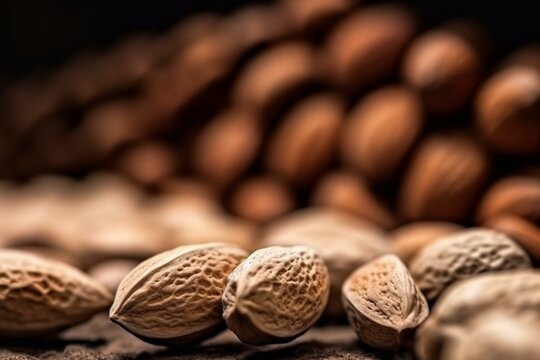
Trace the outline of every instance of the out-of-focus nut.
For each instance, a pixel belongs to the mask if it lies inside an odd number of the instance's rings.
[[[376,181],[388,179],[394,175],[417,138],[422,128],[423,122],[423,112],[419,97],[414,91],[402,86],[390,86],[375,91],[361,100],[352,112],[342,131],[341,154],[345,163],[357,169],[367,178]]]
[[[442,27],[428,32],[415,40],[405,56],[402,72],[406,82],[418,90],[421,94],[428,112],[436,114],[449,114],[461,109],[470,98],[472,92],[480,79],[484,61],[479,49],[468,39],[449,29]]]
[[[331,94],[321,94],[309,97],[295,106],[285,118],[282,124],[271,138],[266,152],[266,164],[268,169],[282,176],[294,184],[303,185],[311,183],[317,175],[327,167],[334,156],[338,138],[338,133],[344,116],[345,106],[340,98]]]
[[[430,135],[422,141],[414,154],[406,172],[399,196],[399,205],[403,215],[407,218],[413,220],[436,220],[461,221],[468,216],[472,206],[481,189],[488,174],[488,158],[478,144],[469,135],[459,132],[450,132]]]
[[[268,176],[260,176],[246,179],[236,186],[231,195],[229,207],[233,213],[249,221],[260,223],[265,223],[278,217],[285,214],[295,208],[296,204],[293,195],[287,186],[278,180]]]
[[[232,108],[213,119],[202,131],[195,143],[192,156],[194,166],[196,170],[218,186],[222,187],[229,184],[247,170],[255,158],[261,141],[261,131],[259,118],[254,112],[244,108]]]
[[[372,85],[390,75],[398,63],[402,52],[415,31],[415,21],[409,12],[399,6],[381,5],[365,8],[348,16],[330,33],[327,41],[325,54],[322,60],[325,67],[325,73],[331,82],[336,82],[343,87],[356,89]]]
[[[437,240],[438,238],[461,230],[463,227],[457,224],[446,222],[439,222],[433,221],[431,222],[415,222],[404,225],[394,230],[391,234],[391,243],[393,252],[405,263],[408,264],[421,249]]]
[[[88,274],[97,281],[105,286],[110,292],[114,294],[123,278],[134,268],[136,267],[138,263],[132,260],[115,259],[111,260],[106,260],[95,265],[88,270]]]
[[[515,215],[529,220],[533,222],[540,222],[540,179],[530,177],[512,176],[500,180],[491,186],[487,191],[480,203],[477,212],[477,220],[481,223],[500,215]]]
[[[333,208],[351,213],[359,217],[367,220],[387,229],[393,227],[397,222],[397,220],[383,202],[379,199],[376,196],[365,182],[359,176],[347,171],[336,171],[325,174],[319,181],[316,186],[312,195],[311,202],[315,205]]]
[[[526,154],[534,154],[540,152],[540,123],[538,119],[540,115],[540,69],[526,66],[516,65],[504,69],[491,76],[480,89],[475,103],[476,123],[480,131],[485,138],[496,150],[506,153],[521,155]]]
[[[512,238],[524,248],[535,261],[540,261],[540,227],[522,218],[511,215],[501,215],[490,219],[483,224],[484,226],[506,234]]]

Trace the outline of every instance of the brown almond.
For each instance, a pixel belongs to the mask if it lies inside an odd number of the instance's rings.
[[[484,223],[485,227],[490,228],[503,233],[509,236],[525,249],[534,260],[539,261],[540,259],[540,227],[525,219],[512,215],[501,215],[490,219]]]
[[[480,51],[474,43],[460,34],[445,27],[441,27],[430,31],[419,37],[412,43],[405,56],[402,71],[403,77],[407,83],[418,90],[422,96],[428,112],[436,114],[447,114],[455,112],[462,108],[469,99],[481,76],[484,60]]]
[[[295,106],[284,119],[281,125],[272,136],[269,142],[266,154],[266,165],[269,170],[283,177],[293,183],[299,185],[309,184],[327,167],[334,156],[338,138],[338,134],[344,114],[345,106],[340,98],[331,94],[320,94],[309,97]]]
[[[435,301],[440,294],[453,283],[482,273],[527,268],[531,266],[529,257],[514,241],[502,233],[482,228],[474,228],[441,237],[433,243],[423,248],[411,262],[410,271],[418,286],[429,301]]]
[[[345,171],[336,171],[328,173],[321,178],[314,188],[311,200],[312,204],[319,206],[328,207],[347,212],[374,223],[386,229],[393,227],[397,222],[395,217],[386,206],[374,193],[362,178],[351,172]]]
[[[215,243],[200,245],[184,246],[159,254],[141,263],[126,276],[120,284],[110,311],[110,319],[146,342],[178,346],[189,343],[196,343],[219,333],[224,327],[221,298],[229,273],[248,255],[244,250],[228,245]]]
[[[192,159],[194,168],[201,174],[219,186],[226,186],[241,175],[253,163],[261,141],[261,131],[259,118],[255,113],[245,108],[239,107],[230,109],[214,118],[201,132],[194,145]]]
[[[344,306],[349,320],[361,341],[376,348],[385,349],[393,349],[408,343],[411,332],[425,320],[429,312],[428,305],[425,298],[415,284],[405,265],[395,255],[385,255],[362,266],[349,276],[343,285],[342,292]]]
[[[500,215],[515,215],[534,222],[540,222],[540,180],[532,177],[518,176],[513,176],[499,180],[489,188],[480,203],[477,212],[477,220],[481,223]]]
[[[389,76],[393,71],[399,61],[400,55],[415,32],[415,21],[409,12],[400,7],[388,5],[366,7],[362,10],[352,13],[343,20],[330,32],[325,48],[326,52],[323,59],[326,74],[330,82],[336,83],[347,88],[360,89],[374,84]]]
[[[104,260],[88,270],[88,274],[97,281],[105,286],[110,292],[114,294],[123,278],[138,265],[138,261],[120,259]]]
[[[304,333],[315,323],[322,313],[327,302],[329,291],[328,273],[323,260],[313,249],[303,246],[284,247],[272,246],[255,251],[230,274],[223,296],[223,317],[230,328],[242,342],[257,345],[288,342]]]
[[[463,227],[457,224],[448,222],[426,221],[419,221],[406,224],[392,231],[391,236],[391,243],[393,252],[405,263],[408,264],[421,249],[437,240],[438,238],[461,230]]]
[[[16,337],[29,337],[53,334],[71,326],[84,322],[95,314],[107,308],[110,304],[112,297],[108,290],[100,284],[80,271],[66,264],[56,261],[43,258],[26,252],[2,249],[0,255],[0,336],[9,338]]]
[[[387,86],[371,93],[365,97],[355,106],[342,131],[341,154],[344,162],[356,169],[367,178],[374,181],[386,180],[395,175],[400,165],[418,137],[423,125],[423,112],[419,97],[415,92],[403,86]]]
[[[506,68],[496,73],[486,80],[480,89],[475,103],[476,123],[480,131],[487,141],[497,150],[505,153],[521,155],[534,154],[540,152],[540,124],[537,119],[540,115],[540,69],[522,65],[515,65]]]
[[[313,80],[312,48],[307,44],[300,42],[287,42],[270,48],[260,54],[248,63],[241,73],[232,91],[232,97],[238,103],[255,107],[265,114],[272,113],[289,99],[293,97]]]
[[[246,179],[233,189],[229,202],[230,209],[235,214],[249,221],[260,223],[265,223],[287,213],[296,207],[295,199],[289,188],[284,184],[278,180],[270,176],[259,176]]]
[[[450,132],[431,135],[423,140],[414,154],[406,172],[400,192],[399,199],[399,207],[406,218],[413,220],[434,220],[461,221],[469,215],[472,206],[481,189],[488,174],[488,160],[485,154],[478,144],[467,134],[459,132]]]

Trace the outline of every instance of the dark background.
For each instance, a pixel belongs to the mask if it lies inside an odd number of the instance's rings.
[[[244,0],[156,0],[150,1],[130,0],[113,0],[109,1],[91,0],[0,0],[0,80],[6,81],[41,67],[49,67],[64,62],[73,54],[82,49],[103,47],[128,33],[136,31],[153,31],[158,32],[172,25],[182,18],[192,13],[207,11],[223,13],[229,12],[243,4],[255,2]],[[406,2],[417,10],[427,27],[450,18],[459,17],[472,17],[484,23],[491,32],[496,46],[496,55],[501,55],[518,46],[528,42],[540,40],[540,0],[514,0],[510,1],[484,0],[415,0]]]

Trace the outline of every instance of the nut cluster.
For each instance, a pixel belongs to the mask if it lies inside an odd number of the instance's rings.
[[[484,29],[473,22],[450,21],[419,33],[421,27],[411,10],[397,5],[363,5],[351,0],[280,0],[273,3],[249,6],[228,15],[196,15],[161,34],[132,36],[101,52],[81,55],[43,77],[31,75],[7,87],[0,96],[0,338],[31,338],[54,335],[110,307],[110,319],[143,341],[168,346],[193,346],[229,328],[244,344],[261,345],[291,341],[317,325],[350,323],[363,345],[385,351],[406,348],[423,360],[494,359],[539,359],[540,300],[540,188],[540,47],[521,48],[489,68],[494,61]]]

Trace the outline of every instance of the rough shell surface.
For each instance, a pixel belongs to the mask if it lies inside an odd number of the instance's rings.
[[[467,278],[480,273],[506,270],[530,267],[530,259],[523,249],[507,236],[501,233],[486,229],[478,228],[465,230],[441,238],[421,251],[411,262],[410,269],[412,276],[428,300],[434,300],[451,284],[459,280]]]
[[[343,285],[342,291],[344,307],[350,322],[361,340],[371,346],[384,349],[394,348],[404,344],[407,339],[408,333],[422,323],[429,313],[428,305],[423,295],[417,287],[404,264],[395,255],[385,255],[361,267],[348,278]]]
[[[53,333],[86,320],[96,313],[108,307],[112,299],[112,295],[100,284],[75,268],[60,262],[46,259],[21,251],[0,249],[0,337],[18,337],[42,335]]]
[[[538,310],[540,306],[540,272],[536,270],[515,270],[502,272],[481,274],[453,285],[444,293],[434,306],[431,316],[420,328],[417,335],[416,352],[421,360],[433,360],[440,359],[442,353],[449,348],[453,347],[456,341],[470,335],[469,324],[482,315],[494,311],[501,312],[513,316],[538,316]]]
[[[226,284],[226,276],[248,255],[244,250],[230,245],[215,243],[209,244],[184,246],[159,254],[141,263],[124,278],[118,289],[110,314],[112,320],[142,339],[150,342],[174,345],[197,342],[216,334],[223,328],[221,297]]]
[[[323,259],[328,269],[330,281],[330,295],[327,307],[325,311],[325,316],[331,319],[344,318],[344,313],[341,298],[341,287],[346,278],[358,267],[384,254],[390,252],[389,243],[380,229],[369,224],[365,224],[346,214],[337,213],[330,210],[322,210],[312,209],[298,212],[278,222],[285,224],[290,221],[289,225],[269,232],[267,236],[263,239],[263,243],[268,246],[284,246],[303,245],[313,247]],[[292,227],[296,219],[298,228]],[[343,222],[339,222],[339,216],[343,216]],[[344,221],[350,219],[349,223]]]
[[[262,344],[286,342],[296,338],[309,329],[321,315],[326,305],[329,292],[329,283],[328,272],[322,259],[313,249],[304,246],[284,247],[274,246],[255,251],[231,273],[223,297],[223,316],[229,328],[244,342],[252,344]]]

